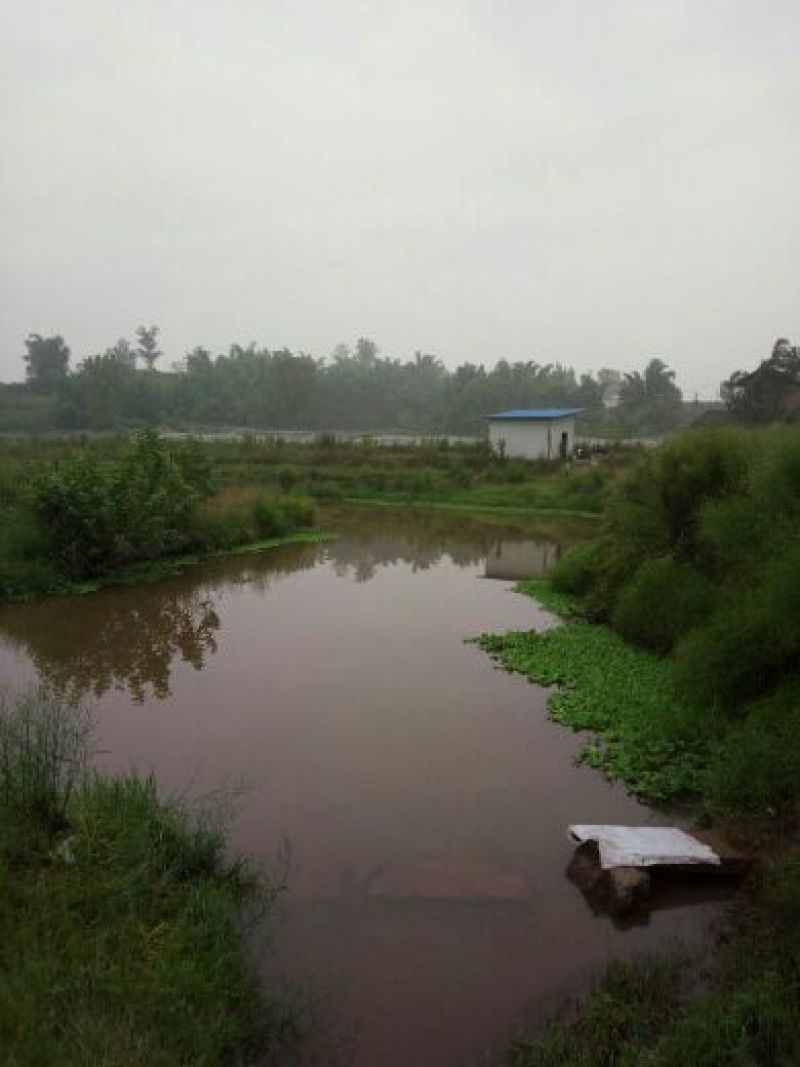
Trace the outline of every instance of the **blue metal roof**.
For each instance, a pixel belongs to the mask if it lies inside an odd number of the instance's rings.
[[[570,417],[583,413],[586,408],[572,408],[515,409],[497,413],[485,416],[489,419],[547,420]]]

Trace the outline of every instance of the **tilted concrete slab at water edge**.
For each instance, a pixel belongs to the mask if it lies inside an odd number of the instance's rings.
[[[679,828],[641,826],[637,827],[627,826],[584,824],[572,824],[568,829],[571,839],[580,844],[591,841],[597,842],[599,850],[600,867],[604,870],[620,867],[633,868],[656,866],[679,866],[700,864],[715,866],[720,866],[720,857],[712,848]]]

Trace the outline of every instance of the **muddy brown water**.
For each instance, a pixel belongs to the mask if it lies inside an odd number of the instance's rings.
[[[285,839],[292,850],[289,883],[272,951],[263,964],[268,982],[289,981],[310,990],[318,1022],[307,1060],[367,1067],[440,1066],[497,1063],[510,1033],[573,993],[606,961],[661,947],[676,937],[695,945],[720,906],[701,889],[659,900],[648,920],[622,930],[592,910],[564,875],[573,850],[564,833],[568,822],[647,823],[665,821],[590,770],[573,764],[580,740],[545,718],[546,691],[502,670],[465,638],[485,632],[546,627],[553,620],[513,589],[513,579],[548,567],[560,550],[555,535],[453,516],[403,516],[397,513],[342,518],[337,540],[207,563],[167,582],[0,609],[0,673],[13,686],[38,678],[94,703],[101,769],[152,771],[164,789],[196,794],[241,789],[234,844],[271,864]]]

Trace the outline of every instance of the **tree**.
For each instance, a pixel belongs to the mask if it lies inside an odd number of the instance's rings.
[[[135,377],[132,365],[126,358],[120,358],[119,346],[114,346],[101,355],[90,356],[83,360],[72,380],[78,394],[76,416],[78,425],[93,428],[112,429],[121,424],[132,381]]]
[[[211,366],[211,353],[202,346],[197,346],[186,354],[184,361],[187,373],[205,373]]]
[[[662,360],[655,358],[650,361],[643,372],[626,373],[619,392],[619,411],[627,428],[638,433],[662,432],[679,426],[682,406],[682,393],[674,382],[675,371],[669,369]]]
[[[26,378],[31,385],[46,390],[57,386],[64,381],[67,375],[70,356],[70,350],[60,335],[45,338],[35,333],[28,336],[24,343],[28,352],[22,356],[25,363]]]
[[[156,326],[147,327],[139,326],[136,331],[138,342],[136,353],[145,363],[148,370],[154,370],[155,362],[160,358],[163,353],[158,349],[158,340],[159,328]]]
[[[340,343],[336,345],[331,354],[331,359],[335,362],[341,362],[350,358],[352,354],[350,347],[344,343]]]
[[[356,348],[355,357],[359,362],[369,364],[375,361],[379,352],[378,344],[368,338],[360,337],[356,344]]]
[[[774,343],[770,356],[761,362],[754,372],[736,371],[721,385],[721,395],[729,411],[739,420],[756,423],[766,423],[797,418],[800,413],[800,348],[791,345],[787,338],[780,338]]]
[[[120,338],[115,344],[106,350],[105,355],[110,359],[131,370],[135,369],[136,359],[137,354],[128,340],[124,338]]]

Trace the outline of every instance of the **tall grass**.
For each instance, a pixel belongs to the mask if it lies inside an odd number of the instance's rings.
[[[0,802],[17,816],[37,821],[54,828],[64,825],[69,805],[76,791],[85,781],[88,755],[87,744],[93,727],[87,710],[79,704],[69,704],[57,699],[43,686],[17,695],[0,690]]]
[[[97,1063],[130,1067],[189,1064],[211,1067],[243,1067],[284,1050],[298,1035],[297,1018],[282,997],[263,987],[244,944],[244,913],[260,916],[271,908],[283,885],[229,856],[223,824],[216,818],[200,817],[179,799],[161,799],[151,778],[102,779],[87,772],[89,720],[82,708],[61,705],[42,689],[3,699],[0,732],[0,1057],[3,1063],[26,1065]]]
[[[313,504],[307,499],[296,494],[270,493],[259,487],[237,486],[222,490],[202,505],[194,517],[189,535],[189,548],[200,551],[213,551],[283,537],[294,531],[311,527],[315,517]]]

